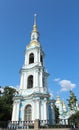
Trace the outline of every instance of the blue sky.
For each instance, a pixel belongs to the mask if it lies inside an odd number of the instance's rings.
[[[54,98],[58,95],[60,95],[62,99],[68,99],[69,94],[69,90],[72,89],[79,100],[79,0],[73,1],[75,0],[21,0],[0,0],[0,85],[3,86],[9,85],[12,86],[19,86],[20,82],[20,76],[19,71],[22,66],[24,62],[24,51],[26,46],[30,41],[30,34],[32,30],[34,13],[37,13],[37,23],[38,29],[40,33],[40,41],[45,53],[45,66],[50,75],[48,81],[49,89],[54,96]]]

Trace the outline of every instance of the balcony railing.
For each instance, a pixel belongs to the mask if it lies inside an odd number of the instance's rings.
[[[38,124],[40,125],[36,125],[40,128],[79,128],[79,122],[76,122],[76,125],[75,122],[72,122],[67,125],[65,123],[64,125],[59,123],[55,124],[55,121],[51,121],[51,122],[50,124],[49,120],[38,120],[37,119],[37,123],[36,120],[34,121],[0,121],[0,128],[16,129],[32,129],[30,128],[34,129],[36,126],[35,127],[36,123]]]

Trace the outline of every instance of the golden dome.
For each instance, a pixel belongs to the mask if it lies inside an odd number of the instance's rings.
[[[56,104],[57,103],[61,103],[60,96],[57,96]]]
[[[39,45],[39,42],[35,40],[34,40],[30,42],[29,46],[35,46]]]

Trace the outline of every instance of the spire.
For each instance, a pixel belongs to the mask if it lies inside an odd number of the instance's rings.
[[[34,14],[34,25],[36,25],[36,18],[37,14]]]
[[[34,41],[35,40],[39,41],[39,34],[36,23],[36,18],[37,14],[34,14],[34,22],[33,29],[31,35],[31,41]]]
[[[33,32],[39,32],[37,30],[36,19],[37,14],[34,14],[34,23],[33,28]]]

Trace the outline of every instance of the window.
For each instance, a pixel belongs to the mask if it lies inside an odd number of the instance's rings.
[[[28,78],[27,87],[28,88],[33,88],[33,76],[31,74]]]
[[[32,116],[31,118],[32,114],[32,110],[31,105],[27,105],[25,108],[25,121],[31,121],[32,120]]]
[[[41,54],[40,60],[43,66],[43,58]]]
[[[34,63],[34,54],[32,52],[29,56],[29,64]]]

